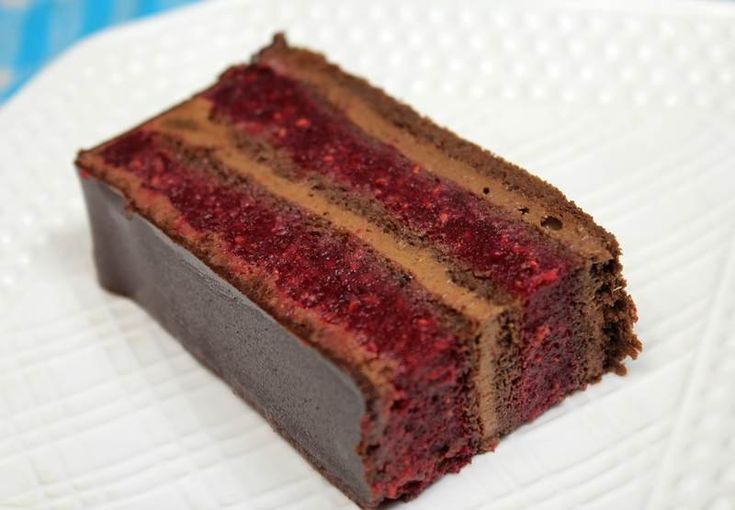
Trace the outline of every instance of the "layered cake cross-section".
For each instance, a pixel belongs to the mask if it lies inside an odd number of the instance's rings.
[[[500,438],[611,370],[622,374],[625,357],[635,358],[641,347],[632,330],[636,310],[625,289],[616,240],[556,189],[518,167],[452,134],[359,78],[347,74],[316,53],[292,47],[279,35],[250,62],[227,69],[211,87],[139,126],[78,156],[77,163],[90,216],[98,274],[103,287],[138,301],[192,353],[250,403],[321,472],[361,506],[372,507],[388,500],[413,497],[443,474],[458,471],[474,454],[494,448]]]

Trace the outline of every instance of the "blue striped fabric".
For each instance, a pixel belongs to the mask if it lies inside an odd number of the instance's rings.
[[[8,98],[43,65],[78,39],[109,26],[193,2],[198,0],[0,0],[0,103]]]

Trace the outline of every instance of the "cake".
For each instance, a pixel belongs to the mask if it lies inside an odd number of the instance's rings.
[[[622,278],[618,242],[552,185],[442,128],[361,79],[344,72],[318,54],[290,46],[280,33],[249,62],[226,70],[212,86],[137,127],[78,155],[76,162],[88,208],[99,280],[105,289],[134,299],[200,360],[265,417],[312,465],[363,508],[415,496],[444,474],[456,472],[476,454],[494,449],[499,439],[608,372],[624,373],[624,358],[635,358],[641,347],[632,329],[637,315]]]

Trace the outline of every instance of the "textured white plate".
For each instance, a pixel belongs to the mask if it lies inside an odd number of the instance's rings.
[[[557,185],[617,235],[625,251],[626,273],[640,312],[638,331],[646,348],[625,379],[608,375],[601,383],[573,397],[502,442],[495,453],[480,456],[458,475],[447,477],[403,509],[630,508],[735,509],[735,89],[735,4],[708,3],[620,4],[554,2],[487,4],[321,0],[313,3],[285,1],[211,2],[100,35],[77,46],[48,68],[0,110],[0,508],[219,509],[324,509],[353,507],[223,385],[204,370],[133,303],[101,292],[95,281],[84,209],[71,164],[76,148],[91,145],[176,102],[212,80],[227,64],[244,60],[276,30],[285,28],[293,41],[321,49],[349,69],[366,76],[463,135],[527,167]]]

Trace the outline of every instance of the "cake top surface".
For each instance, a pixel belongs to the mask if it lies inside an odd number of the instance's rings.
[[[362,80],[342,72],[318,54],[289,46],[280,34],[248,64],[235,66],[226,71],[212,87],[133,130],[154,133],[171,140],[171,151],[193,147],[212,156],[222,172],[252,180],[284,200],[295,203],[324,218],[334,227],[357,237],[415,279],[442,302],[474,324],[482,324],[502,311],[511,301],[523,300],[585,264],[608,261],[618,255],[615,240],[554,188],[521,169],[439,127]],[[109,143],[82,154],[80,161],[102,155]]]

